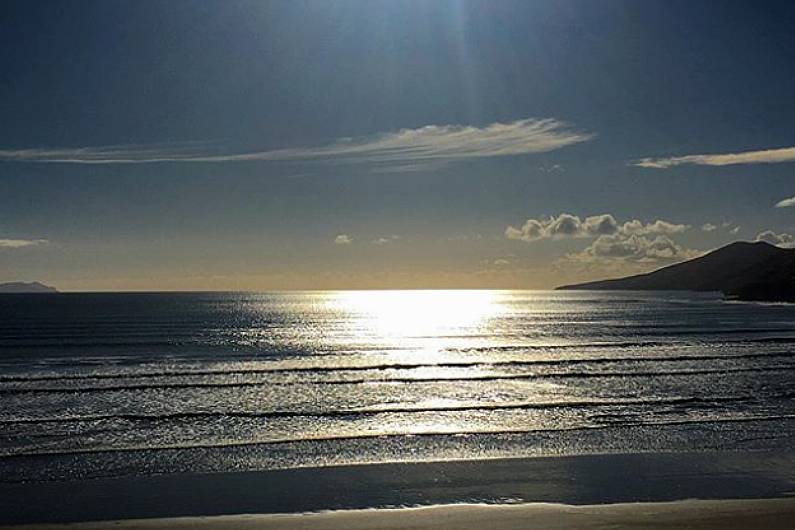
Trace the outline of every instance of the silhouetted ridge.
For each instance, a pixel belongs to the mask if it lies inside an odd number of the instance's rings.
[[[557,289],[580,290],[668,290],[719,291],[728,297],[746,300],[795,302],[795,249],[783,249],[764,242],[735,242],[700,257],[648,273],[621,278],[563,286]]]
[[[10,282],[6,283],[0,283],[0,293],[57,293],[58,291],[54,287],[48,286],[38,282]]]

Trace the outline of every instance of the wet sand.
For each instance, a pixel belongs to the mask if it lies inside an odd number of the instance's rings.
[[[248,515],[137,520],[56,525],[34,525],[14,528],[34,530],[66,530],[73,529],[98,530],[108,528],[123,530],[180,530],[187,529],[210,530],[271,530],[372,530],[433,528],[443,530],[471,530],[545,529],[549,530],[606,529],[653,529],[668,528],[700,530],[717,529],[744,529],[791,530],[795,525],[795,499],[709,500],[695,500],[660,503],[641,503],[577,506],[554,504],[486,505],[458,505],[395,509],[337,511],[323,513],[276,515]]]
[[[0,525],[26,525],[30,528],[89,528],[128,528],[364,528],[410,528],[437,527],[462,528],[549,528],[568,527],[631,524],[634,528],[673,527],[712,528],[795,528],[795,454],[788,452],[720,452],[716,453],[659,453],[379,464],[224,473],[135,476],[65,482],[0,483]],[[393,511],[388,508],[427,506]]]

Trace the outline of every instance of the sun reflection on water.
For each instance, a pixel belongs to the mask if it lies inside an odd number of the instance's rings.
[[[496,291],[444,290],[422,290],[420,291],[356,291],[335,293],[329,301],[333,306],[346,312],[356,319],[356,324],[361,327],[361,331],[397,339],[401,338],[434,337],[457,332],[463,329],[482,328],[492,318],[498,315],[502,310]]]
[[[346,332],[355,341],[381,345],[386,349],[395,349],[394,356],[407,361],[420,358],[425,362],[443,360],[445,350],[456,344],[458,338],[487,335],[492,321],[505,312],[505,306],[499,291],[459,290],[395,290],[391,291],[360,291],[336,292],[326,299],[327,308],[346,314]]]

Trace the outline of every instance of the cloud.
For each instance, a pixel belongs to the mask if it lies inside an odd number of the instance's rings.
[[[705,232],[711,232],[722,229],[728,231],[729,235],[730,234],[736,235],[740,230],[740,226],[735,224],[731,221],[723,221],[718,225],[708,222],[702,225],[701,229]]]
[[[677,224],[657,219],[659,220],[644,225],[640,220],[634,220],[626,222],[622,225],[621,230],[622,234],[648,235],[657,234],[677,234],[688,230],[691,226],[684,224]]]
[[[577,216],[565,213],[555,217],[532,219],[527,219],[521,227],[508,226],[505,231],[505,236],[510,239],[522,240],[528,242],[544,239],[554,239],[591,237],[601,234],[612,234],[618,230],[618,225],[613,215],[605,214],[588,217],[582,220]]]
[[[639,267],[645,264],[680,261],[700,255],[700,251],[684,248],[669,237],[681,233],[689,229],[689,225],[674,223],[660,219],[647,223],[637,219],[619,223],[612,214],[603,214],[582,218],[575,215],[565,213],[554,217],[536,219],[530,218],[519,228],[508,226],[505,232],[506,238],[532,242],[544,239],[556,240],[566,238],[593,238],[592,242],[583,250],[567,254],[561,262],[570,264],[575,263],[589,268],[606,265]]]
[[[340,245],[348,245],[352,243],[353,239],[350,235],[346,234],[338,234],[334,239],[334,243]]]
[[[447,241],[454,241],[458,242],[463,241],[477,240],[481,240],[485,237],[479,233],[473,233],[471,234],[460,234],[451,236],[446,238]]]
[[[367,163],[404,168],[420,165],[431,166],[470,159],[522,155],[547,152],[590,140],[595,135],[574,130],[565,123],[552,118],[542,119],[529,118],[506,123],[493,123],[483,127],[456,125],[429,125],[414,129],[405,129],[355,138],[341,138],[325,146],[305,147],[237,153],[222,152],[219,146],[206,142],[188,142],[173,144],[127,145],[69,148],[0,150],[0,161],[88,164],[120,164],[174,162],[303,161],[332,161],[340,163]]]
[[[618,234],[629,235],[674,234],[687,230],[690,226],[682,224],[676,224],[661,220],[657,220],[652,223],[644,223],[636,219],[621,224],[617,222],[614,216],[610,214],[603,214],[587,217],[583,219],[575,215],[564,213],[554,217],[534,219],[527,219],[521,227],[508,226],[505,231],[505,238],[530,242],[545,239],[584,238]]]
[[[790,207],[795,206],[795,196],[788,198],[782,200],[775,204],[775,207],[778,208]]]
[[[401,237],[397,235],[391,235],[393,236],[385,237],[379,237],[371,241],[373,243],[371,244],[380,245],[385,245],[393,242],[399,239]]]
[[[194,158],[206,157],[209,152],[213,151],[219,156],[218,147],[211,142],[198,141],[196,142],[179,142],[144,144],[123,144],[99,146],[52,148],[0,149],[0,161],[9,162],[37,162],[86,164],[166,162],[177,161],[188,161]]]
[[[0,248],[18,248],[34,246],[45,245],[49,243],[49,241],[45,239],[0,239]]]
[[[567,255],[567,259],[580,262],[589,262],[620,261],[642,263],[651,263],[680,261],[693,258],[701,254],[700,251],[685,248],[675,242],[668,235],[658,235],[654,237],[650,237],[639,235],[618,233],[613,235],[600,236],[590,245],[582,251]]]
[[[702,154],[662,158],[644,158],[634,161],[632,165],[645,168],[665,169],[681,165],[693,165],[722,166],[742,164],[775,163],[791,162],[795,160],[795,147],[781,148],[733,153],[715,154]]]
[[[771,230],[767,230],[760,233],[756,237],[756,241],[762,241],[784,248],[795,248],[795,236],[787,233],[777,233]]]
[[[561,173],[565,172],[564,166],[560,164],[554,164],[550,166],[541,166],[537,169],[543,173]]]

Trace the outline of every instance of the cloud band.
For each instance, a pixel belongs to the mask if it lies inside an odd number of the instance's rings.
[[[664,169],[682,165],[725,166],[743,164],[778,163],[795,161],[795,147],[782,148],[719,154],[702,154],[663,158],[645,158],[635,161],[632,165],[645,168]]]
[[[323,160],[347,163],[366,163],[401,166],[420,163],[435,164],[478,158],[512,156],[547,152],[590,140],[594,135],[573,130],[565,123],[555,119],[534,119],[530,118],[506,123],[493,123],[483,127],[452,125],[430,125],[414,129],[406,129],[356,138],[341,138],[325,146],[296,148],[238,153],[224,153],[211,144],[203,142],[171,144],[131,145],[46,149],[0,150],[0,161],[85,164],[134,164],[176,162],[210,163],[256,161],[312,161]]]

